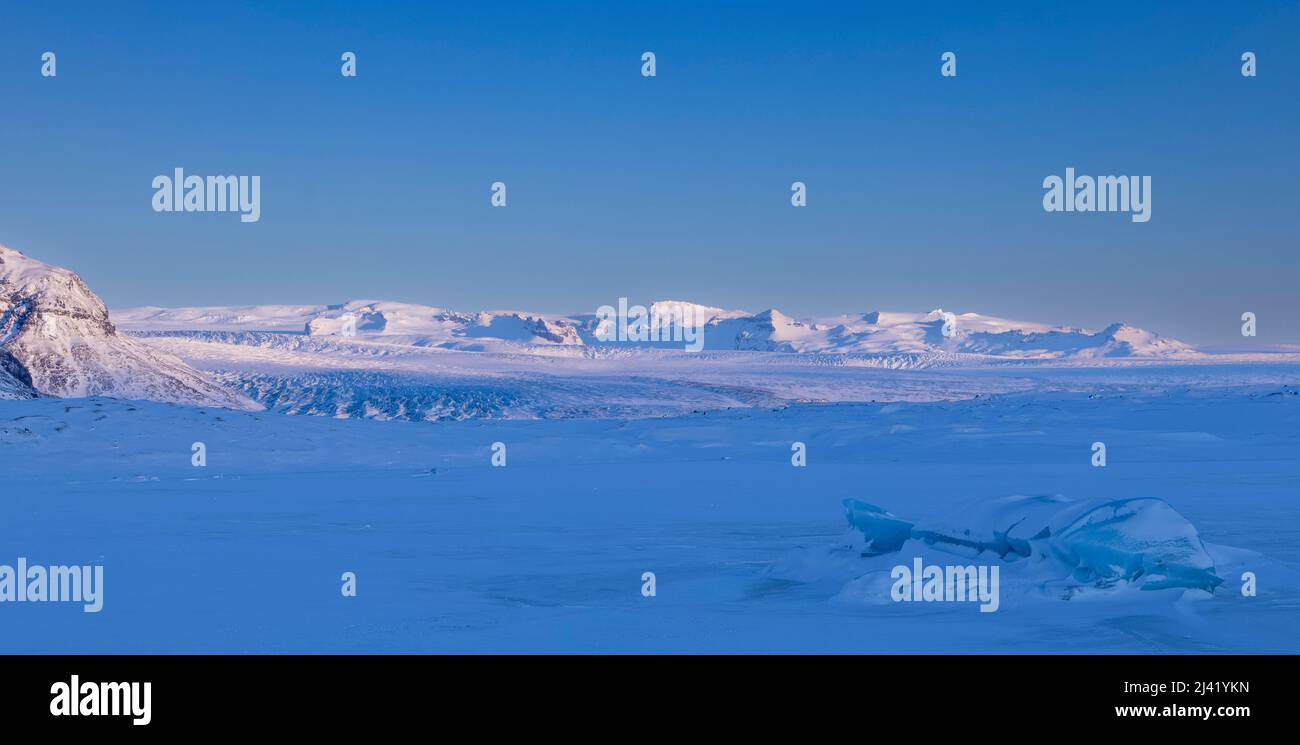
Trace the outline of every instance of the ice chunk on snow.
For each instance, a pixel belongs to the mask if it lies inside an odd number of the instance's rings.
[[[842,503],[845,511],[845,515],[850,525],[862,532],[866,545],[863,555],[876,555],[898,551],[906,540],[912,537],[913,523],[900,519],[883,509],[857,499],[844,499]]]
[[[910,538],[942,551],[978,556],[992,553],[1007,562],[1037,556],[1060,564],[1059,573],[1072,575],[1075,581],[1107,586],[1122,581],[1150,590],[1174,587],[1212,591],[1223,581],[1216,575],[1214,563],[1194,527],[1166,502],[1151,497],[1102,502],[1071,503],[1059,496],[1045,497],[1012,497],[987,503],[977,510],[959,513],[961,525],[940,524],[926,528],[895,516],[881,508],[852,498],[843,501],[847,522],[862,533],[867,545],[864,557],[899,551]]]
[[[970,528],[949,531],[918,529],[915,524],[897,517],[883,509],[859,500],[845,499],[843,503],[848,523],[861,532],[866,542],[865,557],[898,551],[908,539],[914,539],[944,551],[966,555],[979,555],[989,551],[1006,560],[1029,556],[1031,551],[1029,542],[1023,538],[1011,537],[1010,532],[1021,520],[1012,521],[1003,529],[993,528],[982,533],[973,533]]]
[[[1175,587],[1212,590],[1223,582],[1215,573],[1214,563],[1193,525],[1163,500],[1152,497],[1111,501],[1094,507],[1071,519],[1067,512],[1051,529],[1050,547],[1057,558],[1075,568],[1076,578],[1083,580],[1127,580],[1139,582],[1143,591]]]

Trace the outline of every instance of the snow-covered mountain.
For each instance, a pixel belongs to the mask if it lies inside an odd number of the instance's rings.
[[[974,365],[1014,368],[1027,364],[1090,366],[1201,358],[1201,354],[1185,344],[1118,323],[1096,332],[973,314],[875,312],[798,320],[774,309],[753,313],[671,299],[649,304],[647,316],[667,321],[659,335],[628,334],[647,318],[611,318],[607,312],[565,315],[509,310],[469,312],[399,302],[360,300],[340,304],[126,309],[111,313],[75,274],[0,247],[0,398],[105,396],[341,417],[414,419],[624,417],[814,401],[935,400],[1017,390],[1025,384],[1014,376],[971,387],[919,372]]]
[[[618,327],[639,322],[635,309],[620,321],[605,312],[567,316],[514,311],[463,312],[415,304],[362,300],[331,306],[264,306],[130,309],[113,312],[114,321],[145,345],[180,358],[275,412],[348,418],[424,420],[480,418],[585,418],[657,416],[740,407],[764,407],[804,401],[942,400],[1013,391],[1024,385],[1013,371],[1023,365],[1095,366],[1199,356],[1186,345],[1118,324],[1095,332],[969,314],[876,312],[805,320],[791,318],[774,309],[755,313],[671,300],[649,304],[646,315],[668,321],[664,329],[646,339]],[[925,372],[969,366],[1003,366],[1010,374],[972,386]],[[703,336],[702,350],[689,343]]]
[[[421,305],[369,300],[330,306],[298,306],[280,305],[165,309],[148,307],[113,311],[114,320],[125,330],[144,332],[185,331],[297,331],[313,337],[354,338],[358,340],[472,351],[484,351],[555,345],[682,348],[681,335],[672,335],[672,324],[684,322],[704,335],[704,349],[711,351],[754,351],[831,354],[857,353],[877,355],[960,354],[1002,358],[1050,360],[1054,359],[1141,358],[1180,359],[1200,356],[1190,345],[1118,323],[1096,331],[1003,319],[974,313],[952,314],[952,335],[943,335],[947,315],[942,309],[923,313],[878,312],[798,320],[772,308],[756,314],[679,301],[662,301],[649,305],[649,315],[671,320],[657,341],[610,341],[610,322],[593,314],[568,316],[517,311],[461,312]]]
[[[29,398],[38,394],[62,397],[105,396],[248,409],[261,408],[251,400],[220,385],[177,359],[116,332],[104,304],[75,273],[34,260],[11,248],[0,246],[0,398]]]

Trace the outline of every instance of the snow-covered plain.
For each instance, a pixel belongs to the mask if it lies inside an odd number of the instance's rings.
[[[1300,651],[1295,563],[1300,562],[1298,389],[1280,384],[1145,391],[1108,381],[1102,393],[1020,393],[957,401],[757,407],[653,419],[471,420],[434,423],[296,416],[99,399],[0,402],[0,467],[6,475],[0,510],[0,546],[33,562],[104,564],[105,610],[89,615],[75,605],[26,603],[0,607],[0,646],[6,651],[358,651],[1147,652]],[[882,573],[919,555],[929,563],[967,563],[913,540],[895,557],[861,558],[839,501],[862,498],[918,520],[951,521],[963,506],[1017,495],[1070,499],[1160,497],[1198,528],[1225,583],[1215,591],[1100,589],[1071,596],[1006,568],[998,612],[981,613],[969,603],[892,603]],[[1089,445],[1099,439],[1109,446],[1108,466],[1091,468]],[[808,467],[790,466],[790,443],[807,442]],[[207,443],[208,467],[191,467],[191,442]],[[359,596],[342,598],[340,575],[356,572]],[[508,445],[507,467],[489,465],[494,441]],[[643,571],[657,574],[657,597],[641,597]],[[1257,574],[1258,596],[1242,597],[1240,575]]]

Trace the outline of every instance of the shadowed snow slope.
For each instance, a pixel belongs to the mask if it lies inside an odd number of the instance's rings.
[[[0,399],[25,399],[34,398],[38,395],[31,385],[30,379],[22,365],[0,349]]]
[[[118,335],[101,300],[73,272],[41,263],[9,248],[0,245],[0,397],[29,398],[38,393],[62,397],[106,396],[245,409],[258,408],[252,401],[221,386],[174,357],[152,349],[128,337]]]

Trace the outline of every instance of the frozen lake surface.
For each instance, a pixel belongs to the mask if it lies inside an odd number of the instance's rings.
[[[797,404],[636,419],[381,421],[255,413],[103,399],[0,401],[0,563],[103,564],[106,588],[103,612],[91,615],[74,604],[0,604],[0,652],[1298,652],[1300,647],[1296,568],[1300,561],[1300,401],[1293,366],[1215,376],[1222,385],[1142,385],[1134,369],[1071,372],[1097,378],[1093,392],[1013,392],[956,401]],[[1196,526],[1225,582],[1215,591],[1104,589],[1067,598],[1005,570],[1000,609],[985,614],[969,603],[893,603],[877,576],[886,557],[863,558],[848,543],[841,499],[859,498],[915,520],[950,521],[963,505],[1017,495],[1041,495],[1071,499],[1159,497]],[[889,564],[954,562],[913,541]],[[807,444],[807,467],[791,466],[791,442]],[[981,371],[951,372],[956,385],[979,385]],[[340,575],[356,573],[357,597],[342,597]],[[194,441],[207,445],[207,467],[190,465]],[[507,445],[507,467],[490,465],[494,441]],[[1090,465],[1095,440],[1107,445],[1107,467]],[[656,597],[642,597],[642,573],[657,575]],[[1258,595],[1243,597],[1241,574],[1256,574]]]

